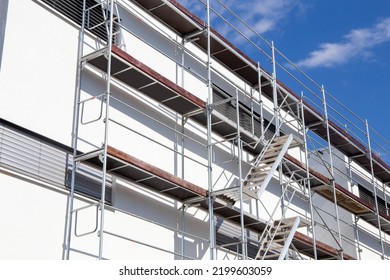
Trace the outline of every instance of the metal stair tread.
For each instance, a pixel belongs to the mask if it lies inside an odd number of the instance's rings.
[[[278,227],[284,226],[285,228],[290,227],[293,225],[296,218],[294,215],[294,217],[284,218],[280,226]],[[300,220],[299,227],[302,227],[311,226],[311,225],[310,221],[301,217],[300,216]],[[279,223],[279,221],[275,221],[275,223]]]
[[[280,253],[275,253],[273,254],[268,254],[264,256],[263,255],[263,259],[266,259],[278,257],[280,256]]]
[[[244,185],[247,185],[249,183],[262,182],[263,180],[266,176],[257,176],[252,178],[251,178],[244,181]],[[267,174],[268,173],[264,174],[267,175]]]
[[[253,172],[252,172],[247,176],[250,177],[256,177],[267,174],[270,171],[268,170],[253,170]]]
[[[276,243],[280,245],[279,241],[280,242],[282,242],[286,240],[286,238],[280,238],[278,239],[267,240],[262,243],[268,244],[271,243]]]
[[[220,195],[228,198],[234,201],[239,201],[239,187],[227,191],[227,192],[222,194]],[[258,198],[256,192],[247,188],[243,188],[243,200],[254,199]]]
[[[275,161],[276,157],[271,157],[267,158],[263,158],[256,166],[257,167],[261,167],[269,165]]]
[[[264,154],[263,159],[267,159],[271,157],[272,156],[278,155],[280,153],[281,149],[278,149],[278,150],[267,152]]]
[[[274,151],[281,150],[282,146],[283,145],[279,144],[274,146],[272,145],[270,145],[267,150],[267,152],[270,151]]]
[[[291,231],[278,231],[274,233],[271,235],[275,237],[276,236],[286,235],[290,234]]]

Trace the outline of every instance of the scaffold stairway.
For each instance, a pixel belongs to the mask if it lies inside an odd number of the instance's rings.
[[[283,136],[275,137],[268,142],[256,159],[252,167],[243,181],[242,187],[243,197],[244,200],[255,199],[259,199],[266,188],[283,159],[284,156],[289,149],[298,146],[299,142],[294,139],[293,135],[285,135]],[[239,189],[235,188],[227,191],[222,195],[234,201],[239,201]]]
[[[296,232],[299,227],[308,226],[308,222],[299,217],[294,217],[273,222],[273,225],[267,228],[260,245],[256,258],[258,260],[263,260],[276,259],[281,260],[285,259],[290,249],[294,236]]]
[[[251,190],[256,190],[256,194],[258,199],[259,199],[269,183],[273,175],[282,161],[284,156],[288,150],[297,144],[292,135],[286,135],[282,136],[276,137],[265,146],[264,151],[256,160],[254,165],[248,174],[246,178],[243,183],[244,188]]]

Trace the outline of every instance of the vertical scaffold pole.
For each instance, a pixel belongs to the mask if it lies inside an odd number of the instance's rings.
[[[329,156],[329,160],[331,177],[333,196],[334,201],[336,218],[339,242],[340,250],[340,257],[342,261],[343,259],[343,255],[342,238],[340,224],[339,214],[337,201],[336,190],[333,161],[332,148],[330,136],[330,132],[328,114],[327,110],[326,95],[325,90],[323,84],[321,88],[322,93],[324,109],[325,117],[325,122],[327,134],[328,150]]]
[[[238,90],[236,90],[236,116],[237,134],[237,138],[238,160],[238,168],[239,190],[240,212],[241,237],[242,257],[245,261],[247,255],[246,252],[246,238],[245,233],[244,214],[243,210],[244,206],[243,199],[243,188],[242,167],[242,144],[240,136],[240,127],[239,106],[239,99]]]
[[[386,188],[388,185],[388,183],[385,183],[382,185],[383,189],[383,193],[385,202],[386,214],[387,215],[389,216],[389,210],[387,197],[387,193]],[[384,247],[388,240],[385,234],[384,235]],[[385,258],[388,259],[389,259],[389,257],[385,255]]]
[[[388,206],[387,195],[386,187],[390,186],[389,185],[389,183],[384,183],[383,186],[383,192],[385,200],[386,210],[386,215],[389,215],[389,210],[390,210]]]
[[[383,239],[382,236],[381,223],[379,214],[378,201],[375,176],[373,166],[372,151],[370,135],[369,130],[368,120],[365,121],[366,131],[366,135],[368,144],[368,148],[369,156],[372,181],[373,190],[375,199],[375,212],[377,220],[378,226],[378,230],[381,248],[382,254],[382,259],[385,259],[385,255]]]
[[[272,62],[273,70],[272,74],[273,94],[274,111],[275,125],[276,130],[275,132],[276,136],[280,136],[280,128],[278,112],[278,108],[277,89],[276,70],[275,50],[274,44],[273,40],[271,45],[272,53]]]
[[[357,243],[358,256],[358,260],[361,260],[361,255],[362,249],[360,247],[360,240],[358,224],[359,218],[358,216],[355,216],[354,227],[355,225],[355,232]]]
[[[348,170],[349,174],[350,186],[350,191],[353,192],[353,187],[354,183],[352,169],[352,159],[350,158],[348,158]]]
[[[211,116],[212,112],[213,94],[212,90],[211,71],[211,53],[210,18],[210,0],[207,0],[206,4],[207,16],[207,85],[208,89],[207,110],[207,133],[208,173],[208,197],[209,217],[210,251],[210,259],[213,260],[215,259],[215,228],[213,206],[213,202],[214,200],[212,196],[213,187],[212,176],[212,155],[213,151],[212,142],[212,118]]]
[[[262,92],[262,80],[261,82],[262,76],[262,70],[260,66],[260,65],[259,61],[257,65],[258,77],[259,97],[260,109],[261,127],[261,134],[260,139],[265,139],[264,132],[264,116],[263,109]]]
[[[79,104],[80,100],[81,88],[82,64],[81,59],[83,55],[85,24],[86,0],[84,0],[83,3],[81,28],[79,34],[78,50],[77,59],[78,66],[77,66],[75,94],[74,103],[73,115],[72,136],[72,141],[71,145],[73,150],[73,160],[74,160],[77,155],[78,143],[79,114]],[[72,229],[73,218],[74,200],[75,182],[76,172],[77,167],[75,162],[73,161],[71,183],[71,188],[68,202],[67,221],[66,242],[65,247],[66,250],[64,258],[69,261],[70,255],[70,249]]]
[[[356,239],[356,245],[358,254],[358,258],[360,261],[361,257],[361,254],[360,241],[358,225],[359,216],[355,215],[354,216],[354,227]],[[352,165],[352,158],[348,158],[348,166],[350,185],[350,189],[349,189],[353,194],[354,178],[353,180]]]
[[[317,260],[316,236],[315,226],[314,213],[312,197],[311,184],[310,180],[309,159],[308,153],[307,138],[307,129],[305,123],[304,110],[303,97],[303,93],[301,93],[300,108],[301,106],[301,113],[303,132],[305,154],[306,170],[306,181],[308,190],[309,198],[309,203],[311,219],[311,223],[313,242],[313,249],[314,259]]]
[[[104,228],[105,206],[105,197],[107,170],[107,153],[109,130],[109,111],[110,107],[111,85],[111,69],[112,49],[113,27],[114,1],[115,0],[107,0],[107,11],[109,10],[110,14],[109,21],[109,32],[107,40],[107,63],[106,92],[105,96],[106,102],[105,114],[104,123],[104,142],[102,175],[101,197],[100,204],[100,216],[99,239],[99,253],[98,257],[100,261],[103,256],[103,244]]]
[[[262,70],[260,64],[260,62],[257,63],[258,81],[258,89],[259,95],[260,113],[261,131],[261,135],[259,136],[260,140],[260,141],[264,142],[265,137],[264,136],[264,115],[263,110],[262,91],[262,74],[263,76]],[[256,216],[259,220],[260,215],[259,210],[259,199],[257,199],[256,202]],[[256,143],[256,145],[255,148],[257,145]]]

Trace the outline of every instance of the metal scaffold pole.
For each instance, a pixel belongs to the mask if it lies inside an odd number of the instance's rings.
[[[207,110],[207,143],[208,165],[208,196],[209,218],[210,256],[211,261],[215,259],[215,226],[214,217],[213,202],[214,200],[212,194],[213,189],[212,172],[212,155],[213,151],[212,144],[212,116],[211,118],[212,110],[213,94],[212,90],[211,71],[211,53],[210,16],[210,2],[211,1],[207,0],[206,6],[207,12],[207,85],[208,89]]]
[[[272,41],[271,45],[272,53],[272,65],[273,69],[272,74],[273,94],[274,111],[275,125],[275,132],[276,136],[280,136],[280,126],[278,112],[278,107],[277,88],[276,69],[275,50],[274,42]]]
[[[243,188],[242,167],[242,143],[240,133],[240,119],[239,114],[240,116],[239,107],[239,100],[238,91],[236,91],[236,111],[237,133],[237,137],[238,159],[238,168],[239,190],[240,212],[241,237],[242,257],[244,260],[247,258],[246,239],[245,233],[244,214],[243,209],[244,205],[243,198]]]
[[[306,180],[308,191],[309,199],[309,203],[311,219],[311,223],[313,242],[313,249],[314,259],[317,260],[317,252],[316,237],[315,224],[314,213],[312,197],[311,184],[310,180],[309,159],[308,153],[307,138],[307,129],[305,125],[304,109],[303,96],[303,92],[302,95],[300,102],[302,119],[303,137],[305,153],[306,173]]]
[[[383,192],[385,200],[386,211],[386,215],[389,215],[389,209],[388,204],[389,206],[387,199],[387,194],[386,187],[390,186],[389,185],[389,183],[384,183],[383,186]]]
[[[100,217],[99,240],[99,253],[98,257],[100,261],[103,257],[103,238],[104,234],[105,202],[105,197],[107,170],[107,152],[109,132],[109,111],[110,107],[111,85],[111,64],[112,54],[113,24],[114,4],[114,0],[107,0],[107,7],[109,3],[109,9],[108,6],[106,10],[110,12],[109,19],[109,23],[107,43],[107,66],[106,89],[105,98],[106,103],[104,123],[104,139],[103,146],[104,144],[103,154],[102,185],[101,189],[100,212]]]
[[[272,68],[273,66],[272,74],[273,96],[273,107],[275,123],[275,136],[278,137],[280,136],[280,128],[281,124],[280,123],[279,114],[280,110],[278,102],[278,96],[276,68],[275,46],[273,41],[271,42],[272,58]],[[289,188],[288,187],[287,184],[283,184],[283,170],[282,172],[283,166],[281,162],[278,167],[279,181],[279,182],[281,189],[281,201],[280,205],[281,213],[282,217],[284,217],[287,210],[285,206],[285,197],[286,193],[285,189]],[[288,253],[285,258],[288,259]]]
[[[325,117],[325,122],[327,134],[328,151],[329,155],[329,159],[331,178],[332,187],[333,195],[335,210],[336,219],[338,235],[338,240],[340,248],[340,257],[342,261],[343,259],[344,252],[343,254],[342,239],[341,232],[339,215],[337,199],[336,193],[336,189],[334,173],[333,158],[332,152],[332,148],[330,136],[330,132],[328,114],[327,110],[326,95],[325,90],[323,85],[321,88],[323,100],[324,109]]]
[[[370,164],[371,173],[372,179],[371,177],[372,183],[373,191],[375,199],[375,212],[377,220],[378,226],[378,231],[380,242],[382,257],[382,259],[385,259],[385,253],[383,240],[382,236],[381,223],[379,213],[378,203],[377,190],[375,177],[373,165],[372,151],[370,135],[368,122],[366,119],[365,123],[366,129],[366,134],[368,145],[368,149]]]
[[[77,146],[79,119],[79,110],[81,87],[81,82],[82,68],[83,66],[81,60],[83,54],[85,26],[85,22],[86,0],[83,1],[81,29],[80,27],[77,59],[78,67],[77,65],[76,82],[75,95],[74,102],[73,115],[72,138],[73,160],[74,160],[77,155],[78,144]],[[77,164],[73,161],[71,182],[70,190],[70,194],[68,200],[67,223],[66,241],[65,248],[66,249],[65,256],[62,257],[68,261],[70,257],[70,249],[72,229],[73,219],[74,202],[75,182]]]
[[[358,259],[359,260],[361,260],[361,254],[362,250],[360,246],[360,240],[359,229],[358,225],[359,217],[357,216],[355,216],[354,221],[355,232],[357,243]]]
[[[263,107],[262,88],[262,80],[261,82],[262,75],[262,71],[260,66],[260,62],[257,63],[258,81],[259,100],[260,108],[261,126],[261,133],[260,138],[264,140],[264,116]]]
[[[358,256],[359,261],[361,258],[361,251],[362,251],[360,247],[359,226],[358,228],[359,215],[354,215],[354,222],[353,222],[356,239],[356,244]],[[348,158],[348,173],[350,184],[350,190],[353,194],[354,178],[353,180],[352,165],[352,158]]]

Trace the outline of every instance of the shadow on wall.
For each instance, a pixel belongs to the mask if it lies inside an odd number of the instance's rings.
[[[368,231],[361,227],[359,227],[358,230],[358,236],[359,240],[358,240],[363,246],[360,247],[361,251],[361,253],[364,259],[370,258],[371,255],[373,259],[380,259],[381,257],[382,251],[380,242],[379,238],[372,233]],[[385,255],[388,256],[390,255],[390,246],[388,243],[384,242]]]
[[[176,201],[172,199],[162,197],[147,191],[134,188],[130,188],[117,183],[115,190],[115,207],[126,212],[136,215],[149,221],[136,220],[132,220],[138,224],[142,223],[143,232],[133,231],[130,234],[136,235],[135,239],[139,238],[138,241],[171,251],[176,253],[171,255],[173,259],[182,259],[182,255],[194,259],[202,259],[207,251],[209,245],[206,241],[208,238],[208,219],[201,220],[186,212],[184,219]],[[173,229],[181,230],[191,234],[191,236],[185,236]],[[124,226],[122,224],[118,230],[123,230]],[[134,228],[134,224],[129,226]]]
[[[207,162],[207,148],[196,142],[207,144],[205,132],[196,128],[189,123],[186,125],[184,143],[182,143],[181,136],[174,131],[175,129],[180,130],[181,121],[180,116],[158,104],[155,104],[142,97],[137,98],[117,87],[113,87],[113,98],[110,104],[115,109],[114,118],[118,117],[124,120],[124,124],[131,122],[135,122],[139,125],[148,129],[148,133],[156,133],[164,140],[160,142],[168,143],[173,150],[180,152],[181,146],[184,146],[185,154],[194,154],[200,161]],[[227,144],[230,148],[224,149],[217,146],[214,149],[215,164],[221,168],[221,172],[215,176],[223,181],[227,179],[226,187],[233,186],[236,182],[231,177],[232,175],[237,178],[238,168],[237,157],[232,157],[231,144]],[[105,85],[103,80],[89,71],[85,71],[82,84],[82,91],[91,95],[95,96],[105,91]],[[167,171],[177,176],[180,174],[179,165],[181,155],[172,152],[172,165],[167,165],[163,167],[172,166],[173,168]],[[125,134],[119,138],[123,139],[131,137],[135,132],[121,128]],[[144,137],[143,145],[159,145]],[[243,164],[243,174],[249,171],[249,165]],[[94,111],[90,114],[97,117],[100,112]],[[100,106],[94,106],[91,110],[100,110]],[[145,133],[145,131],[136,131],[141,134]],[[164,124],[158,124],[155,119]],[[131,107],[123,104],[131,104]],[[186,163],[191,159],[185,159]],[[86,106],[85,110],[91,109]],[[129,129],[136,129],[133,126]],[[131,145],[126,148],[132,148]],[[158,110],[155,109],[156,105]],[[195,141],[189,140],[194,139]],[[145,116],[150,116],[151,118]]]

